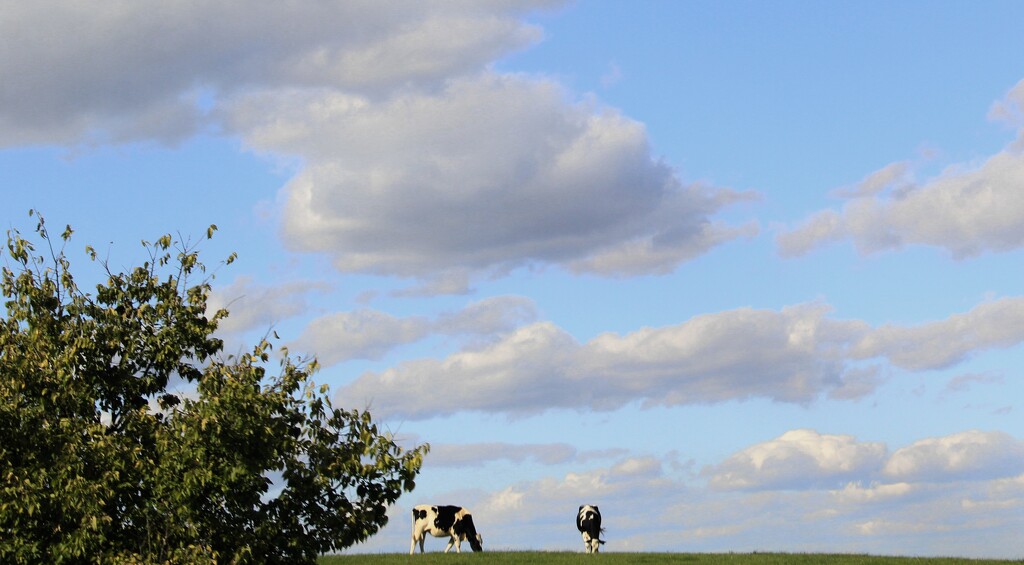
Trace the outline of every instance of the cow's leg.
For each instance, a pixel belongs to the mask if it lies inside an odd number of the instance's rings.
[[[592,553],[599,553],[600,543],[599,539],[597,537],[593,537],[591,541],[592,549]]]
[[[449,539],[445,549],[445,553],[448,553],[455,544],[455,538],[454,536]]]
[[[409,554],[413,556],[414,552],[417,542],[415,534],[415,532],[412,537],[411,545],[410,546],[410,550]]]
[[[424,547],[426,537],[425,533],[424,535],[420,536],[419,542],[419,546],[421,554],[425,552]]]
[[[591,553],[591,546],[589,533],[585,532],[582,532],[581,535],[585,545],[585,550],[587,554]]]

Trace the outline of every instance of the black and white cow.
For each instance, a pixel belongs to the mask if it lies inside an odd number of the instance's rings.
[[[601,526],[601,515],[597,506],[591,505],[584,505],[579,507],[579,509],[576,520],[577,527],[582,536],[587,553],[598,553],[600,544],[604,544],[606,542],[598,538],[605,531]]]
[[[424,550],[424,541],[427,534],[437,537],[450,537],[449,541],[445,549],[446,554],[454,546],[461,554],[461,542],[468,540],[473,551],[482,551],[482,537],[476,530],[471,513],[467,509],[457,506],[444,506],[418,505],[413,508],[412,542],[410,549],[410,555],[414,553],[417,542],[422,554]]]

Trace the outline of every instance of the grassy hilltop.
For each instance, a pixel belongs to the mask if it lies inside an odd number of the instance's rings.
[[[518,551],[451,554],[436,552],[421,555],[387,554],[325,556],[320,559],[320,565],[406,565],[413,563],[424,565],[460,565],[470,563],[480,563],[510,565],[575,565],[579,564],[600,565],[664,565],[680,563],[691,563],[707,565],[955,565],[989,565],[1018,563],[1022,561],[952,558],[891,557],[860,555],[761,553],[747,554],[628,553],[607,552],[597,555],[568,552],[542,552]]]

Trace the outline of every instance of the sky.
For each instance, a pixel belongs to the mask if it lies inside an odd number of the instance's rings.
[[[242,352],[272,331],[293,355],[315,355],[335,405],[367,410],[404,445],[431,444],[417,487],[389,510],[390,524],[354,552],[405,552],[412,505],[459,504],[472,510],[486,549],[584,551],[573,521],[579,504],[598,504],[604,516],[606,551],[770,551],[1024,558],[1024,126],[1024,3],[1009,1],[854,2],[455,0],[394,2],[2,0],[0,10],[0,183],[4,228],[31,232],[34,208],[52,225],[76,229],[67,255],[89,275],[86,244],[116,267],[144,260],[140,243],[168,233],[197,244],[214,277],[211,306],[230,309],[219,331],[229,353]]]

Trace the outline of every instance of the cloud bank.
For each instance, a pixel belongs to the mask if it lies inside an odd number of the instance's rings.
[[[379,418],[425,419],[469,410],[520,416],[552,409],[613,410],[636,401],[648,406],[674,406],[756,398],[805,404],[826,395],[836,399],[856,399],[872,393],[879,381],[879,366],[912,371],[943,369],[988,349],[1012,347],[1024,341],[1024,297],[1010,297],[980,304],[969,312],[914,326],[883,325],[875,328],[862,321],[832,319],[828,305],[814,303],[792,306],[776,311],[745,308],[698,316],[674,326],[645,328],[623,335],[606,333],[583,344],[551,322],[540,321],[515,328],[483,346],[456,352],[445,358],[410,360],[381,372],[368,372],[336,390],[336,400],[343,405],[372,405]],[[457,383],[441,389],[436,382]]]
[[[571,512],[582,501],[600,504],[607,538],[617,551],[770,551],[849,552],[910,555],[972,555],[1014,559],[1022,548],[1018,537],[1024,503],[1024,441],[1001,432],[974,430],[919,440],[893,450],[885,444],[803,428],[748,447],[703,470],[698,478],[679,473],[673,454],[662,457],[639,454],[619,454],[609,463],[531,480],[516,481],[489,491],[452,491],[447,494],[470,507],[482,532],[501,532],[501,548],[576,549]],[[492,446],[508,452],[507,465],[519,466],[527,459],[543,465],[561,465],[572,455],[563,445]],[[395,510],[397,528],[387,528],[370,543],[369,552],[407,545],[406,507]],[[566,524],[566,534],[546,547],[536,548],[553,524]],[[503,457],[485,446],[479,446],[485,461],[496,461]],[[447,464],[458,463],[460,451],[453,446],[446,454]],[[462,466],[479,464],[467,457]],[[965,526],[972,523],[985,524],[982,529]],[[445,475],[454,470],[445,465]]]

